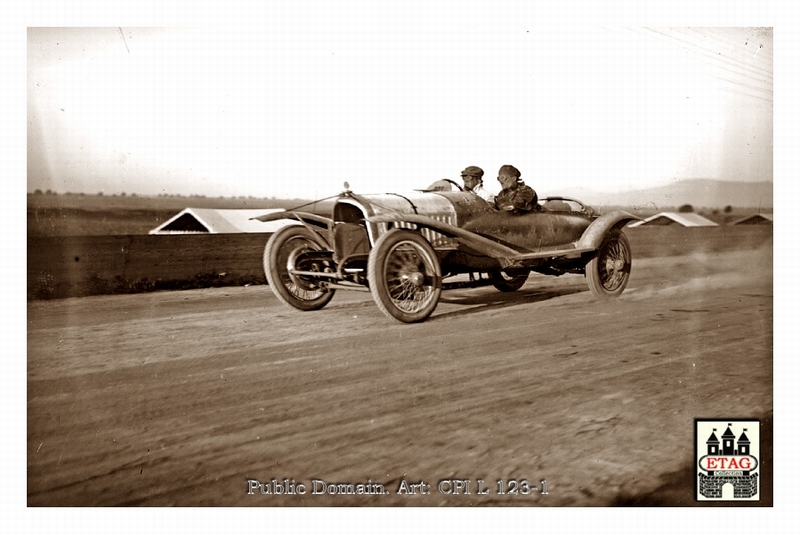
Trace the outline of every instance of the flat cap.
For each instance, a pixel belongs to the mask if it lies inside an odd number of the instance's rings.
[[[461,174],[463,176],[469,176],[473,177],[480,178],[484,175],[484,171],[480,167],[474,166],[469,166],[463,170]]]

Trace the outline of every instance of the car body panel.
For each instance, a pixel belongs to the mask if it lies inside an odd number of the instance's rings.
[[[381,194],[359,195],[347,192],[338,199],[331,218],[294,210],[270,213],[255,218],[262,221],[294,218],[315,232],[330,247],[336,242],[332,235],[337,224],[347,222],[364,225],[371,247],[390,227],[418,229],[437,250],[451,250],[465,247],[471,252],[478,252],[506,263],[522,260],[587,252],[599,247],[604,235],[612,228],[622,226],[639,218],[629,213],[619,210],[602,215],[581,204],[587,211],[556,211],[545,209],[519,214],[495,209],[483,199],[470,192],[421,192],[417,191],[403,194]],[[343,206],[349,206],[357,210],[356,215],[343,216]],[[562,199],[579,202],[565,197],[548,197],[545,202]]]
[[[509,211],[501,211],[493,210],[473,219],[463,226],[464,230],[488,237],[504,244],[521,252],[530,252],[546,247],[568,244],[578,240],[585,230],[591,224],[591,219],[583,214],[563,213],[556,213],[539,210],[526,213],[516,214]]]

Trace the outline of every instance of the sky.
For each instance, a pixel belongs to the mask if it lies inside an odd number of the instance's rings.
[[[543,25],[533,17],[449,17],[422,3],[406,8],[339,12],[325,4],[312,12],[302,3],[263,11],[257,24],[191,27],[32,27],[27,30],[27,189],[61,192],[320,198],[340,193],[346,180],[355,192],[409,191],[445,177],[457,180],[468,164],[483,167],[488,189],[498,189],[497,168],[506,163],[515,165],[540,194],[558,194],[560,188],[584,187],[602,191],[642,189],[692,177],[755,182],[773,180],[773,29],[761,27],[611,26]]]

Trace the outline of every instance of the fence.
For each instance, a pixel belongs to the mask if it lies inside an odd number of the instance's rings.
[[[211,234],[154,236],[148,235],[112,236],[48,237],[28,238],[28,298],[52,298],[101,294],[137,292],[160,289],[176,289],[266,282],[262,265],[262,254],[269,234]]]
[[[178,289],[266,283],[262,263],[263,249],[270,234],[206,234],[161,236],[141,235],[123,236],[29,237],[27,252],[27,286],[29,299],[140,292],[162,289]],[[772,226],[726,226],[697,228],[644,226],[626,230],[633,251],[634,261],[639,258],[681,255],[696,252],[719,252],[729,250],[757,248],[772,239]]]

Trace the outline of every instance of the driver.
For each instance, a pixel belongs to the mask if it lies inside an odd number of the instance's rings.
[[[498,180],[502,186],[502,190],[495,198],[495,207],[499,210],[503,210],[512,211],[512,213],[524,213],[533,211],[539,208],[538,201],[538,197],[535,191],[521,180],[521,172],[512,165],[503,165],[498,172]]]
[[[482,198],[489,203],[493,202],[493,195],[484,189],[482,179],[484,172],[480,167],[474,166],[469,166],[462,171],[461,176],[464,183],[464,190],[472,192]]]

